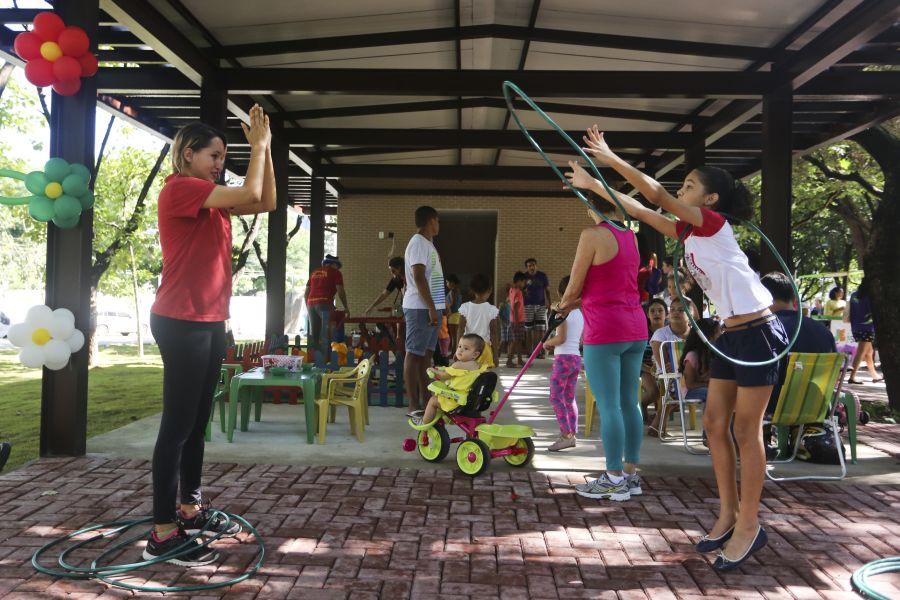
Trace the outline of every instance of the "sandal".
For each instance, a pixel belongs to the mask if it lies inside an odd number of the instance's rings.
[[[873,381],[871,382],[874,383],[879,383],[884,381],[884,378],[882,377],[871,380]]]
[[[851,384],[862,385],[864,382],[851,378],[847,380]]]

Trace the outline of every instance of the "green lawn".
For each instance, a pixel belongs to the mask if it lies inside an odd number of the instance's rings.
[[[88,437],[99,435],[161,411],[162,365],[156,346],[147,346],[145,358],[138,358],[136,346],[111,346],[101,350],[98,366],[90,370],[88,404]],[[41,388],[41,370],[27,369],[20,365],[17,352],[3,349],[0,353],[0,441],[11,441],[14,447],[4,473],[38,457],[39,451]]]

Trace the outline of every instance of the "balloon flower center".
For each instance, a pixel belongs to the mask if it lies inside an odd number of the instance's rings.
[[[45,194],[48,198],[53,199],[59,198],[63,193],[63,189],[60,183],[54,182],[50,182],[45,188]]]
[[[48,41],[41,44],[40,51],[42,57],[50,62],[54,62],[61,57],[62,57],[63,53],[59,45],[56,42]]]
[[[31,337],[33,342],[37,345],[42,346],[49,342],[52,336],[49,331],[45,328],[38,328],[33,332]]]

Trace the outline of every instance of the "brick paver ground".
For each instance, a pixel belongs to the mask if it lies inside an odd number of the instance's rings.
[[[896,459],[900,460],[900,424],[886,423],[875,423],[871,422],[866,425],[857,427],[858,443],[865,444],[892,456]]]
[[[230,589],[204,593],[203,598],[398,598],[504,598],[543,598],[692,599],[701,597],[781,599],[850,598],[850,572],[867,561],[900,553],[900,487],[766,483],[763,520],[772,542],[737,573],[719,576],[709,565],[713,557],[695,554],[691,546],[714,520],[717,503],[711,481],[704,479],[648,478],[644,496],[619,504],[588,500],[575,495],[571,483],[584,481],[580,475],[526,471],[491,472],[473,481],[451,470],[322,467],[214,464],[207,467],[209,497],[217,507],[243,514],[259,527],[270,553],[257,577]],[[35,573],[28,562],[34,549],[52,537],[95,522],[150,514],[148,463],[86,458],[43,460],[0,478],[0,596],[11,598],[111,598],[129,595],[93,582],[56,580]],[[226,556],[219,564],[193,570],[188,577],[177,567],[159,567],[144,575],[158,583],[218,579],[243,569],[252,559],[256,547],[243,537],[216,543]],[[881,589],[897,595],[900,589],[888,584]]]

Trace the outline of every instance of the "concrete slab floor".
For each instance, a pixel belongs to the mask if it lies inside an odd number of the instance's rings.
[[[313,466],[446,468],[455,469],[455,447],[441,464],[429,465],[415,452],[403,452],[402,441],[416,433],[406,425],[405,409],[370,407],[370,424],[365,431],[365,443],[360,443],[350,434],[346,412],[339,410],[337,422],[328,426],[326,444],[306,444],[303,406],[264,404],[260,423],[251,420],[248,432],[235,431],[234,443],[228,443],[218,426],[218,415],[214,424],[212,442],[207,443],[205,459],[209,462],[256,464],[296,464]],[[580,411],[579,440],[576,448],[554,453],[546,449],[560,433],[549,399],[548,383],[551,360],[540,360],[524,376],[498,419],[497,423],[519,423],[534,428],[536,452],[531,468],[545,472],[595,473],[606,467],[597,423],[588,437],[582,437],[584,421],[584,396],[583,381],[579,381],[577,396]],[[646,475],[697,476],[710,477],[712,473],[709,455],[689,455],[678,442],[661,442],[656,438],[644,437],[641,469]],[[88,440],[88,453],[114,457],[150,459],[158,430],[159,414]],[[857,484],[900,484],[900,470],[897,459],[863,444],[858,445],[858,465],[848,464],[847,481]],[[836,473],[840,467],[798,462],[792,465],[781,466],[779,473],[790,475],[828,475]],[[509,369],[499,369],[502,385],[511,385],[516,372]],[[494,459],[490,469],[503,471],[515,470],[500,459]],[[461,435],[460,429],[450,426],[450,436]]]

